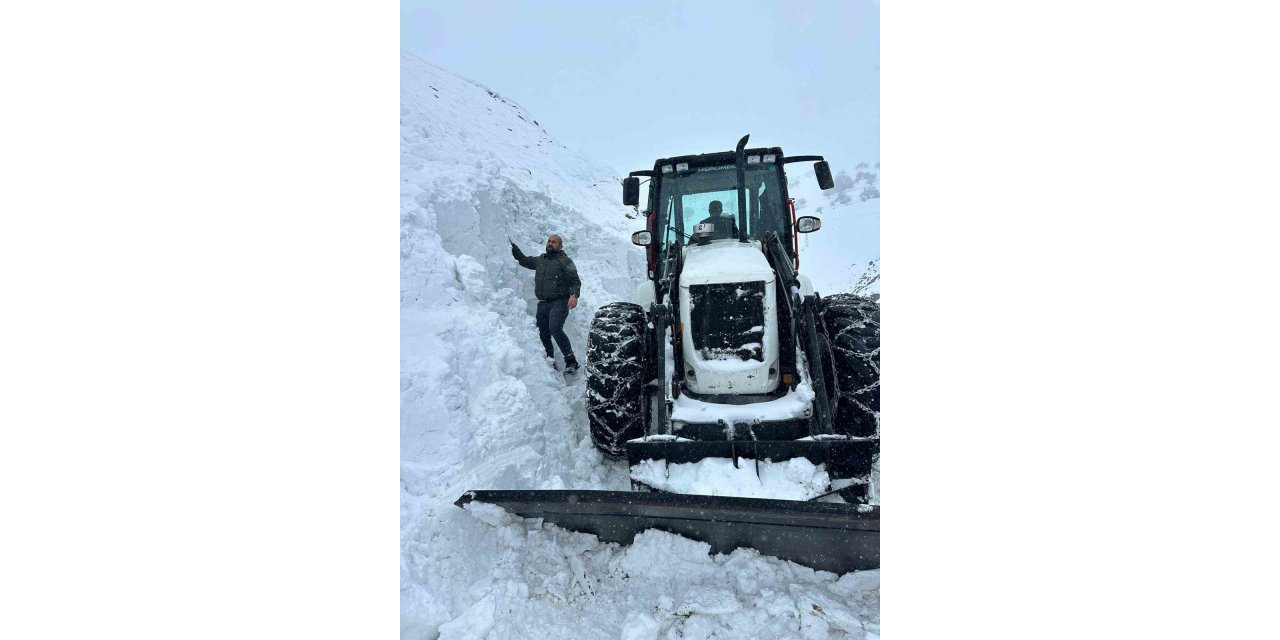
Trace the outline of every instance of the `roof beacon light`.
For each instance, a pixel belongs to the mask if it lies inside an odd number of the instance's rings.
[[[747,156],[746,160],[748,164],[759,164],[761,161],[761,156],[757,155]]]
[[[777,158],[776,154],[767,154],[763,156],[763,161],[766,163],[775,163]]]
[[[679,171],[686,171],[690,168],[689,167],[688,163],[680,163],[676,164],[676,170]]]
[[[660,168],[663,174],[667,174],[672,172],[673,168],[671,165],[664,165]]]

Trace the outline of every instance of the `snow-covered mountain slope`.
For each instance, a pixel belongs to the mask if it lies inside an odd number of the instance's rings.
[[[501,553],[494,530],[451,505],[464,491],[476,488],[562,488],[570,486],[628,487],[625,469],[611,469],[587,439],[583,384],[568,384],[544,362],[535,326],[532,272],[519,267],[509,254],[508,235],[530,255],[540,254],[548,233],[559,233],[583,280],[580,306],[571,312],[565,327],[577,354],[585,356],[585,334],[595,307],[628,293],[633,276],[643,273],[642,257],[627,241],[626,209],[617,202],[619,178],[554,142],[523,109],[478,86],[405,53],[402,59],[401,143],[401,296],[402,620],[406,637],[431,637],[436,627],[475,603],[466,587],[490,574]]]
[[[584,376],[568,382],[546,365],[534,323],[533,272],[519,268],[509,254],[508,235],[530,255],[540,253],[547,233],[560,233],[584,283],[580,306],[569,314],[566,330],[581,361],[591,315],[599,305],[626,298],[644,273],[643,254],[627,239],[640,225],[620,203],[620,177],[558,144],[516,103],[406,53],[402,55],[401,154],[401,618],[403,638],[706,638],[715,633],[737,637],[861,637],[878,632],[878,572],[834,576],[744,550],[710,557],[704,544],[653,531],[626,548],[536,522],[517,520],[483,504],[466,512],[452,504],[467,489],[629,488],[626,463],[607,461],[591,446],[587,431]]]
[[[823,220],[820,231],[800,236],[800,271],[811,279],[817,291],[822,295],[852,291],[856,283],[868,268],[870,262],[880,258],[879,229],[880,198],[879,193],[879,166],[861,165],[845,169],[834,166],[836,188],[822,192],[811,169],[788,176],[788,192],[796,201],[798,215],[815,215]],[[880,292],[878,283],[868,288],[868,292]]]

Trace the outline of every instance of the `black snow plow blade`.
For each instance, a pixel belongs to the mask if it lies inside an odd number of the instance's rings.
[[[816,569],[838,573],[879,568],[879,507],[834,503],[660,493],[558,490],[478,490],[467,492],[454,503],[460,507],[472,501],[493,504],[524,518],[539,518],[563,528],[596,535],[601,541],[630,544],[638,533],[652,528],[710,543],[712,553],[727,553],[741,546]]]

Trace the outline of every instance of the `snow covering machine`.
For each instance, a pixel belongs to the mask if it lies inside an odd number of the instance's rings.
[[[460,506],[472,500],[499,505],[510,512],[626,544],[645,529],[659,529],[710,543],[713,553],[745,547],[815,568],[839,572],[879,567],[879,505],[871,484],[872,467],[879,454],[879,304],[869,297],[843,293],[821,297],[800,269],[798,234],[820,230],[820,218],[798,215],[787,190],[786,165],[812,162],[819,187],[834,187],[829,165],[819,156],[785,156],[779,147],[746,149],[748,135],[732,151],[658,159],[652,170],[634,171],[623,183],[623,204],[639,206],[640,177],[649,179],[645,230],[634,233],[631,240],[647,251],[648,275],[631,301],[606,304],[597,311],[587,340],[587,399],[590,433],[595,446],[611,458],[625,456],[632,468],[632,491],[470,491],[456,503]],[[804,458],[829,474],[827,492],[808,500],[685,494],[634,472],[643,465],[669,470],[711,458],[728,459],[737,468]]]

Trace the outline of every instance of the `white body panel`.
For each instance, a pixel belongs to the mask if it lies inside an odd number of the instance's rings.
[[[706,245],[688,246],[680,279],[681,322],[684,328],[681,339],[687,386],[690,391],[701,394],[762,394],[774,391],[779,383],[778,368],[779,353],[775,275],[761,251],[759,242],[741,243],[736,240],[718,240]],[[764,314],[763,363],[754,360],[724,359],[704,360],[693,344],[690,316],[691,301],[689,287],[695,285],[735,283],[740,282],[765,282]],[[687,375],[691,369],[695,375]]]

